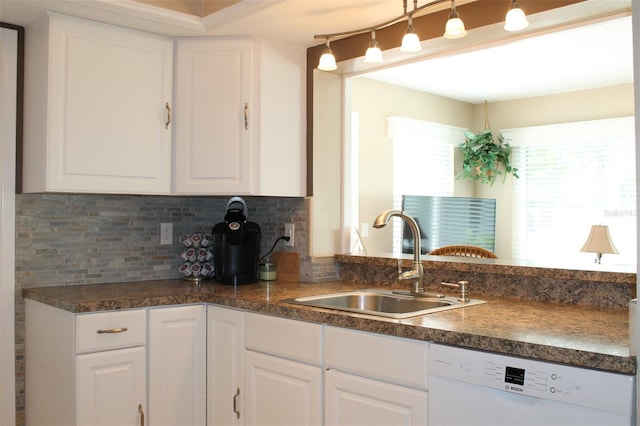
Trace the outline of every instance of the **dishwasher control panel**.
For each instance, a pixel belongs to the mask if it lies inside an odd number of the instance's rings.
[[[497,354],[435,344],[430,344],[428,356],[428,376],[435,376],[513,393],[594,408],[599,408],[629,414],[633,412],[634,376],[599,371]],[[631,395],[621,399],[620,395]]]

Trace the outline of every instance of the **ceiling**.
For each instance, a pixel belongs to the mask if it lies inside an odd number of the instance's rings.
[[[314,39],[314,34],[339,32],[367,26],[384,21],[402,14],[402,0],[243,0],[202,18],[194,15],[196,7],[178,7],[178,3],[201,3],[202,0],[146,0],[142,1],[128,0],[0,0],[0,20],[17,25],[28,25],[49,10],[109,22],[124,22],[128,26],[173,36],[213,35],[218,36],[262,36],[277,40],[282,40],[306,47],[317,45],[324,41]],[[193,13],[181,13],[169,9],[175,9]],[[458,0],[460,5],[471,0]],[[157,7],[163,3],[167,7]],[[139,19],[143,14],[146,19]]]
[[[134,0],[139,2],[157,6],[201,17],[217,12],[240,2],[242,0]]]
[[[422,61],[378,71],[364,75],[385,82],[476,104],[482,103],[486,100],[492,102],[604,87],[633,82],[633,62],[631,16],[625,17],[515,41],[495,47]]]
[[[611,21],[511,42],[498,46],[451,56],[442,55],[438,58],[378,71],[375,78],[475,103],[532,96],[632,82],[632,56],[631,19],[628,17]],[[41,17],[49,10],[175,37],[208,35],[217,36],[260,36],[308,47],[319,44],[313,34],[347,31],[385,21],[402,13],[402,0],[243,0],[202,18],[189,13],[183,13],[133,0],[0,0],[0,21],[26,26]],[[620,4],[619,8],[628,8],[630,0],[590,0],[582,3],[602,5]],[[154,4],[190,2],[201,2],[205,0],[144,0]],[[472,0],[458,0],[458,5]],[[474,29],[466,38],[474,37]]]

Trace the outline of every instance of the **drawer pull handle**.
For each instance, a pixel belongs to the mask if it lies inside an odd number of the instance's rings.
[[[119,328],[105,329],[101,329],[97,330],[97,334],[112,334],[125,332],[129,329],[126,327],[121,327]]]
[[[167,118],[165,122],[165,129],[168,129],[170,124],[171,124],[172,115],[172,111],[170,107],[168,102],[166,102],[165,107],[167,114]]]
[[[144,426],[145,422],[144,421],[144,413],[143,409],[142,404],[139,404],[138,409],[138,410],[140,414],[140,426]]]
[[[237,390],[237,391],[233,398],[233,411],[236,415],[237,419],[241,418],[240,417],[240,413],[238,409],[237,408],[237,400],[240,394],[240,391],[238,387]]]
[[[248,103],[245,103],[244,108],[244,121],[245,129],[248,129],[249,123],[249,110]]]

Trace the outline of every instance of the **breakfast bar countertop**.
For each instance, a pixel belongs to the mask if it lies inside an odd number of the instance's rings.
[[[103,284],[29,288],[23,289],[23,297],[76,313],[197,303],[208,303],[255,312],[355,329],[476,349],[626,374],[636,374],[636,357],[629,354],[629,309],[604,308],[525,300],[481,297],[489,303],[455,309],[404,319],[395,319],[295,305],[282,301],[291,298],[368,288],[372,285],[353,282],[306,283],[276,281],[234,286],[220,284],[206,280],[199,283],[177,279]]]

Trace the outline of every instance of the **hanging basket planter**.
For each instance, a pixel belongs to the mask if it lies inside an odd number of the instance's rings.
[[[507,140],[498,132],[494,133],[489,127],[488,117],[485,117],[485,129],[481,132],[476,134],[470,131],[464,131],[465,141],[457,147],[463,152],[463,172],[456,178],[463,179],[479,180],[481,183],[493,186],[498,176],[503,175],[503,182],[507,174],[512,174],[515,178],[519,177],[517,173],[518,169],[511,166],[510,161],[511,148]]]

